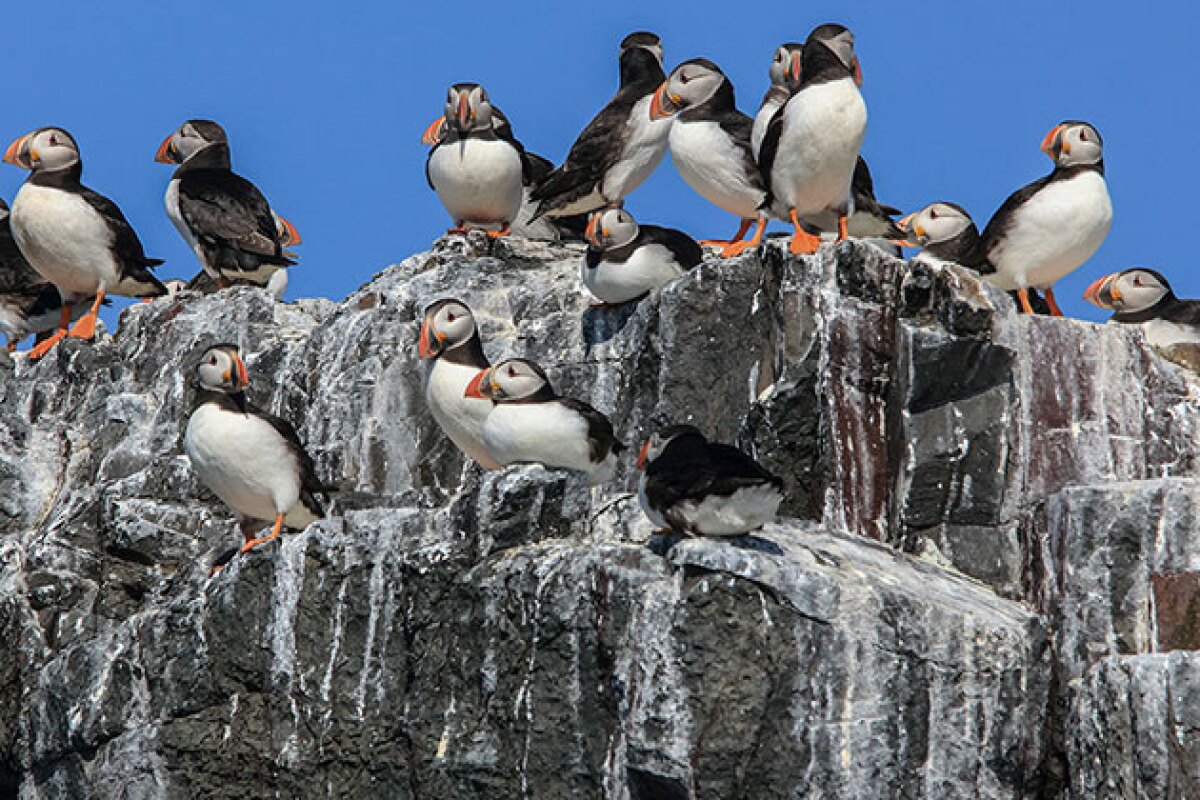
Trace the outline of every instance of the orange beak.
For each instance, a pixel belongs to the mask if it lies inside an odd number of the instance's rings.
[[[912,231],[912,220],[916,215],[916,211],[900,219],[896,224],[898,228],[907,233]],[[918,243],[910,239],[906,238],[907,239],[891,240],[893,244],[902,247],[917,248],[922,246]]]
[[[10,144],[5,153],[3,159],[4,162],[16,166],[26,168],[26,164],[21,161],[20,157],[21,151],[32,134],[27,134],[17,139]]]
[[[420,331],[418,343],[418,356],[422,359],[433,358],[440,354],[446,338],[444,334],[435,334],[431,318],[425,318]]]
[[[1114,273],[1102,277],[1091,284],[1084,293],[1083,299],[1101,308],[1110,310],[1114,308],[1113,300],[1120,302],[1121,298],[1119,291],[1109,287],[1118,274]]]
[[[281,246],[292,246],[302,244],[302,239],[296,227],[286,219],[277,215],[278,224],[282,231],[280,238],[280,242]]]
[[[223,378],[228,381],[232,379],[235,372],[236,380],[233,387],[234,391],[239,391],[247,387],[249,383],[248,373],[242,360],[238,355],[233,355],[234,364],[232,370],[224,374]]]
[[[481,371],[475,376],[467,386],[464,392],[464,397],[479,399],[490,399],[492,395],[490,376],[492,371],[490,368]]]
[[[646,465],[648,449],[650,445],[650,440],[647,440],[640,450],[636,463],[636,468],[639,470],[644,470]]]
[[[470,120],[470,109],[466,93],[460,93],[457,111],[457,115],[461,128],[466,129]]]
[[[1065,126],[1060,124],[1050,131],[1045,137],[1041,145],[1041,151],[1047,156],[1053,160],[1057,160],[1056,154],[1054,150],[1057,138],[1061,133]]]
[[[863,74],[859,60],[855,57],[854,72],[854,80],[857,86],[861,88],[863,84]]]
[[[422,144],[429,146],[436,145],[441,139],[445,122],[445,116],[440,116],[428,126],[423,133],[421,140]]]
[[[162,142],[156,152],[154,160],[159,163],[177,163],[172,145],[174,133],[172,133]]]
[[[585,231],[585,239],[599,247],[600,243],[596,236],[597,231],[599,227],[599,221],[603,212],[595,212],[589,218]]]
[[[797,54],[792,54],[790,68],[791,77],[793,82],[798,85],[800,81],[801,73],[801,56]]]
[[[658,120],[667,118],[673,115],[677,110],[666,95],[666,90],[667,84],[665,81],[656,91],[653,96],[649,111],[650,118],[653,120]]]

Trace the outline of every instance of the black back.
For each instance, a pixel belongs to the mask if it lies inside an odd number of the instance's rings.
[[[589,458],[594,463],[601,463],[610,453],[619,454],[624,451],[625,446],[615,438],[614,430],[611,423],[606,416],[585,402],[567,397],[559,397],[556,401],[567,408],[580,414],[586,421],[588,426]]]
[[[625,263],[639,248],[653,244],[658,244],[668,249],[679,266],[685,270],[690,270],[703,261],[703,250],[697,242],[685,233],[679,230],[646,224],[639,226],[639,233],[632,241],[625,245],[604,250],[589,245],[585,257],[588,267],[594,268],[602,261],[610,263]]]
[[[645,495],[651,505],[669,518],[670,508],[684,500],[701,500],[709,495],[730,496],[739,489],[753,486],[770,485],[782,491],[782,481],[740,450],[728,445],[708,442],[700,432],[689,425],[661,431],[659,436],[668,436],[675,430],[681,431],[645,469]]]

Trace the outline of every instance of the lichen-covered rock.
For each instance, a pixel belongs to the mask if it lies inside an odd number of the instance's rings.
[[[591,308],[578,280],[578,246],[453,236],[379,275],[344,301],[279,304],[254,288],[140,304],[126,311],[118,335],[90,344],[67,340],[41,363],[0,363],[0,797],[775,798],[1045,798],[1093,785],[1097,774],[1078,757],[1090,746],[1119,757],[1131,747],[1146,770],[1194,775],[1139,742],[1102,738],[1117,678],[1098,673],[1109,658],[1200,647],[1195,494],[1195,476],[1200,394],[1183,371],[1144,349],[1129,330],[1014,315],[1008,299],[961,271],[906,264],[853,242],[793,260],[775,245],[733,261],[711,260],[641,302],[614,309]],[[628,446],[666,422],[694,422],[716,439],[739,442],[786,480],[785,518],[756,536],[729,541],[660,542],[638,508],[631,457],[612,485],[590,489],[579,475],[527,465],[487,474],[464,462],[424,409],[414,343],[423,306],[456,295],[474,308],[490,357],[529,356],[545,365],[558,388],[605,411]],[[231,515],[196,481],[180,449],[194,358],[215,341],[235,341],[247,352],[255,400],[295,421],[323,479],[338,489],[332,517],[206,575],[213,556],[240,539]],[[1194,680],[1181,653],[1175,687]],[[1158,787],[1148,772],[1122,785]]]

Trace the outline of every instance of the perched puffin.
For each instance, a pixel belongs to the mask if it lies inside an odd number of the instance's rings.
[[[522,152],[522,204],[516,219],[511,225],[511,234],[530,239],[552,241],[581,238],[587,220],[585,215],[556,218],[535,218],[538,203],[531,199],[532,190],[554,169],[553,163],[541,156],[526,150],[515,137],[510,123],[499,107],[492,103],[492,123],[498,137],[511,142]],[[421,143],[435,147],[444,140],[448,129],[445,116],[440,116],[424,130]]]
[[[477,374],[464,391],[465,397],[491,400],[495,405],[489,414],[483,430],[483,440],[488,450],[501,465],[529,462],[586,472],[591,486],[603,483],[613,478],[617,457],[625,447],[615,439],[611,422],[602,414],[584,402],[557,395],[541,367],[529,360],[517,358],[504,361]]]
[[[679,533],[717,537],[738,536],[758,529],[774,519],[783,497],[783,482],[734,446],[708,442],[696,427],[689,425],[673,425],[653,434],[643,446],[636,464],[642,472],[639,483],[639,499],[645,513],[655,525]]]
[[[802,48],[800,86],[770,122],[759,153],[759,167],[766,180],[778,214],[791,220],[795,230],[789,249],[794,253],[805,254],[815,252],[821,239],[803,226],[815,227],[814,219],[829,211],[837,216],[838,240],[847,238],[849,217],[853,210],[852,184],[867,123],[866,107],[860,92],[862,74],[854,48],[854,35],[842,25],[826,24],[813,29]]]
[[[288,270],[280,268],[270,275],[265,285],[245,278],[226,278],[223,283],[203,269],[189,281],[172,280],[164,281],[172,296],[182,289],[198,292],[204,294],[212,294],[223,288],[242,285],[261,286],[277,300],[282,301],[288,285]],[[294,225],[283,217],[272,211],[280,246],[284,248],[301,244],[303,239]],[[292,251],[285,249],[281,251],[284,257],[295,260],[296,256]]]
[[[426,362],[424,393],[425,402],[441,429],[461,451],[487,469],[498,469],[501,465],[489,452],[483,440],[484,425],[493,408],[491,400],[464,396],[467,387],[490,363],[484,352],[474,316],[465,303],[453,298],[445,298],[432,303],[425,311],[418,341],[418,357]]]
[[[1144,268],[1133,268],[1110,274],[1092,283],[1084,294],[1085,299],[1101,308],[1115,311],[1110,322],[1142,325],[1148,343],[1166,350],[1183,344],[1193,350],[1194,368],[1200,368],[1200,350],[1194,349],[1200,346],[1200,300],[1182,300],[1177,297],[1165,277],[1155,270]]]
[[[653,119],[676,118],[668,137],[673,161],[680,174],[691,187],[715,205],[739,217],[741,227],[730,241],[705,241],[723,246],[721,257],[732,257],[761,244],[768,218],[766,206],[768,196],[765,183],[755,163],[751,148],[752,120],[736,108],[733,85],[714,62],[701,58],[687,61],[677,66],[654,94],[649,112]],[[751,225],[758,223],[751,240],[742,240]]]
[[[770,122],[778,111],[790,98],[799,85],[802,50],[802,44],[790,42],[779,46],[776,51],[769,69],[770,85],[764,96],[753,122],[751,137],[751,149],[757,163],[762,142]]]
[[[581,270],[582,280],[590,292],[604,304],[615,305],[643,297],[649,292],[672,281],[701,262],[703,258],[703,250],[690,236],[678,230],[651,225],[639,225],[628,211],[621,209],[608,209],[593,213],[585,233],[589,243]]]
[[[207,349],[197,369],[198,392],[185,432],[184,449],[199,480],[240,516],[249,520],[274,521],[269,534],[256,538],[246,529],[246,540],[239,550],[244,553],[279,536],[284,526],[299,530],[326,515],[318,496],[326,491],[316,475],[314,464],[289,422],[260,410],[247,400],[245,392],[250,380],[236,345],[220,344]]]
[[[231,170],[231,156],[226,131],[215,121],[195,119],[185,122],[162,142],[155,155],[156,162],[178,165],[167,188],[165,202],[168,215],[179,232],[195,253],[203,268],[223,289],[236,280],[265,286],[276,272],[295,263],[284,253],[276,219],[266,199],[257,187]]]
[[[13,352],[20,341],[31,334],[51,330],[59,323],[62,307],[61,297],[56,287],[47,281],[28,264],[12,236],[9,226],[10,207],[0,199],[0,332],[5,333],[7,352]]]
[[[63,298],[58,330],[30,351],[30,359],[41,358],[66,335],[76,301],[94,297],[89,311],[71,329],[69,336],[87,339],[94,337],[97,315],[107,293],[133,297],[153,297],[165,295],[167,290],[150,270],[163,261],[147,258],[136,234],[116,204],[81,184],[82,164],[78,146],[69,133],[58,127],[43,127],[14,141],[7,149],[3,161],[32,172],[13,201],[10,219],[11,232],[23,256],[42,277],[56,285]]]
[[[667,148],[667,137],[671,124],[669,120],[652,120],[648,114],[651,96],[664,80],[661,39],[652,32],[635,32],[624,38],[620,50],[620,86],[613,98],[585,128],[572,146],[563,164],[548,175],[530,195],[538,204],[537,215],[554,217],[584,214],[606,207],[619,207],[630,193],[646,180],[662,160]]]
[[[508,236],[522,206],[524,161],[523,148],[511,135],[511,128],[505,126],[498,132],[493,119],[493,108],[484,87],[474,83],[458,83],[448,90],[443,126],[427,158],[425,176],[455,223],[450,233],[462,232],[470,228],[484,228],[490,236]],[[427,139],[431,134],[431,125],[426,134]]]
[[[1067,121],[1056,126],[1043,140],[1042,151],[1055,162],[1055,168],[1049,175],[1024,187],[1010,196],[995,214],[982,233],[977,260],[986,279],[1004,290],[1017,292],[1023,311],[1035,313],[1028,299],[1028,288],[1043,289],[1052,315],[1062,316],[1053,294],[1053,284],[1089,259],[1106,238],[1112,222],[1112,207],[1104,176],[1102,141],[1098,131],[1087,122]]]

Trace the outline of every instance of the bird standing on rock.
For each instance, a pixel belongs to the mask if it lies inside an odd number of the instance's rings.
[[[460,83],[450,87],[447,96],[443,127],[426,161],[427,179],[455,223],[449,233],[461,233],[470,228],[484,229],[492,237],[507,236],[522,206],[524,165],[523,148],[512,137],[510,128],[497,129],[489,97],[483,87],[474,83]]]
[[[753,531],[774,520],[783,497],[783,482],[737,448],[708,441],[696,426],[675,424],[653,434],[642,447],[636,466],[642,473],[639,482],[639,500],[645,513],[656,526],[679,533],[717,537],[739,536]]]
[[[227,134],[219,124],[210,120],[187,120],[163,141],[155,155],[155,162],[179,165],[172,176],[165,195],[166,210],[175,227],[195,253],[205,272],[217,281],[218,288],[224,288],[236,281],[266,286],[276,272],[295,263],[284,253],[280,228],[290,238],[299,238],[293,226],[275,215],[261,191],[252,183],[233,171]]]
[[[839,24],[825,24],[813,30],[804,43],[800,66],[800,86],[770,122],[759,153],[759,167],[771,193],[777,214],[792,221],[795,232],[788,249],[795,254],[814,253],[821,242],[818,234],[808,232],[804,226],[814,227],[812,219],[826,212],[836,216],[839,241],[848,237],[848,221],[853,210],[852,183],[867,125],[867,108],[859,90],[863,79],[850,30]]]
[[[690,186],[709,201],[739,218],[740,226],[734,237],[726,241],[710,240],[702,243],[721,245],[721,257],[733,257],[760,245],[768,219],[766,184],[755,163],[751,145],[752,120],[737,109],[733,85],[716,64],[700,57],[679,65],[655,92],[649,111],[651,119],[676,118],[668,136],[672,159],[679,173]],[[757,222],[751,240],[742,240],[746,233]]]
[[[1016,291],[1023,311],[1034,313],[1027,293],[1032,288],[1043,290],[1052,315],[1062,316],[1053,293],[1053,284],[1088,260],[1102,244],[1111,226],[1112,206],[1104,176],[1103,147],[1099,132],[1087,122],[1067,121],[1058,125],[1047,134],[1042,143],[1042,151],[1056,163],[1051,173],[1012,194],[990,220],[982,235],[976,260],[986,280],[1007,291]]]
[[[590,292],[604,304],[615,305],[637,299],[677,278],[700,263],[703,258],[703,249],[690,237],[681,231],[652,225],[639,225],[628,211],[621,209],[609,209],[593,213],[585,233],[589,243],[581,271],[583,282]]]
[[[535,463],[585,472],[592,486],[612,480],[617,457],[625,447],[615,439],[611,423],[604,415],[586,403],[556,394],[544,370],[532,361],[518,358],[507,360],[478,373],[465,390],[465,397],[491,400],[495,405],[489,414],[483,432],[483,439],[488,450],[502,466],[517,463]]]
[[[652,120],[648,114],[651,96],[664,79],[661,39],[651,32],[635,32],[624,38],[620,50],[620,86],[613,98],[585,128],[572,146],[563,164],[548,175],[531,194],[531,199],[539,203],[537,214],[555,217],[589,213],[605,207],[620,207],[625,197],[645,181],[662,160],[667,148],[667,136],[672,123],[668,120]]]
[[[277,538],[285,527],[300,530],[326,515],[318,496],[326,491],[317,477],[314,464],[291,424],[256,407],[244,396],[250,380],[236,345],[221,344],[208,348],[196,370],[198,389],[195,404],[187,425],[183,447],[199,480],[246,521],[274,521],[269,534],[256,538],[247,530],[241,553]]]
[[[13,201],[10,219],[11,232],[22,254],[39,274],[57,287],[63,298],[58,330],[30,351],[30,359],[41,358],[68,333],[74,304],[84,298],[94,298],[89,311],[70,329],[70,337],[93,339],[99,310],[107,293],[133,297],[164,296],[168,291],[150,270],[163,261],[146,257],[141,241],[115,203],[81,184],[82,166],[79,148],[72,136],[62,128],[44,127],[17,139],[7,149],[3,161],[32,172]]]

